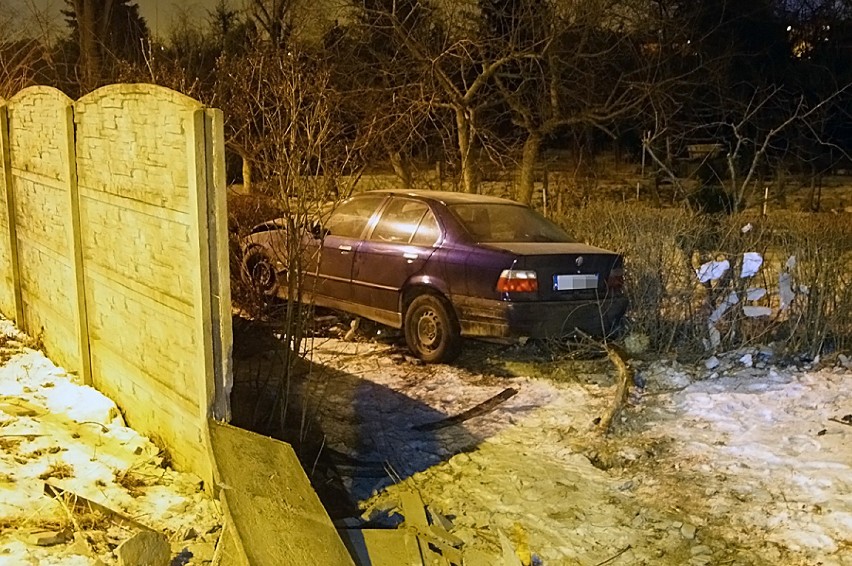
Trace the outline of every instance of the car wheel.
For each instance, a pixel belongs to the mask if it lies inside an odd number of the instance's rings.
[[[406,311],[404,325],[404,331],[406,342],[410,350],[418,357],[428,363],[441,363],[451,361],[459,354],[461,343],[459,325],[450,307],[437,295],[425,294],[417,297],[411,302]]]
[[[253,288],[258,292],[269,297],[273,297],[277,295],[279,285],[277,272],[268,257],[259,251],[251,251],[244,263],[249,280]]]

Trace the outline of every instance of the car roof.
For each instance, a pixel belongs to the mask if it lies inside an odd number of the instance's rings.
[[[523,206],[521,203],[508,199],[486,195],[449,191],[427,190],[380,189],[367,191],[354,196],[377,194],[385,194],[397,196],[408,196],[437,201],[447,204],[478,203],[505,204]]]

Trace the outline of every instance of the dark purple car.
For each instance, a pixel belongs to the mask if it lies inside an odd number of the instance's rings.
[[[619,254],[573,241],[563,230],[528,207],[506,199],[454,192],[389,190],[364,192],[341,203],[323,225],[304,235],[300,252],[303,280],[301,301],[345,311],[404,331],[407,346],[426,362],[446,362],[457,356],[463,336],[513,341],[523,337],[565,339],[580,331],[595,336],[607,335],[618,325],[628,305],[623,292],[623,260]],[[283,220],[275,220],[256,227],[243,243],[243,264],[246,277],[266,295],[286,296],[288,265]]]

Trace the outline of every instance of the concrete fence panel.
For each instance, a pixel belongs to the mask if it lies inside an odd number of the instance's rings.
[[[158,86],[121,84],[101,88],[74,102],[52,87],[27,88],[0,107],[3,165],[0,189],[0,270],[0,309],[31,334],[41,334],[49,354],[115,400],[130,425],[154,438],[169,451],[176,465],[211,479],[207,418],[227,419],[230,384],[230,302],[228,275],[223,143],[221,113],[178,93]]]
[[[87,363],[81,326],[77,269],[74,244],[75,228],[71,210],[75,207],[73,189],[76,178],[73,151],[72,101],[58,90],[47,87],[30,87],[16,94],[7,104],[8,124],[8,157],[11,175],[10,192],[14,205],[11,216],[12,232],[10,237],[15,240],[23,320],[16,321],[34,336],[39,336],[51,357],[72,372],[85,373]]]
[[[211,367],[206,358],[203,302],[210,301],[203,294],[201,255],[202,235],[206,244],[206,215],[199,217],[198,192],[205,203],[208,186],[203,126],[197,124],[204,107],[199,102],[166,89],[148,85],[112,85],[89,94],[75,104],[76,141],[84,271],[93,383],[123,407],[129,422],[174,449],[174,458],[183,466],[206,460],[205,421],[209,400],[207,381]]]

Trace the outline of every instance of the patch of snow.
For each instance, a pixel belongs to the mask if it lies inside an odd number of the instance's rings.
[[[641,363],[639,370],[647,388],[632,393],[613,434],[602,436],[595,431],[595,420],[608,408],[614,388],[581,381],[558,381],[534,375],[515,377],[486,376],[464,368],[393,363],[384,357],[318,360],[342,370],[343,378],[335,374],[335,396],[359,399],[357,434],[339,444],[358,458],[381,461],[402,473],[393,479],[349,480],[365,507],[381,506],[404,490],[415,490],[427,504],[453,520],[453,533],[472,546],[499,550],[496,532],[513,533],[512,544],[522,541],[546,564],[603,563],[618,555],[618,563],[667,565],[698,564],[850,564],[845,554],[852,529],[852,447],[848,442],[849,428],[829,419],[852,412],[852,373],[839,370],[807,372],[764,365],[772,358],[771,350],[757,349],[716,355],[714,364],[694,367],[663,360]],[[415,436],[411,426],[460,413],[507,387],[517,388],[517,394],[494,410],[451,427]],[[330,431],[345,417],[330,410],[322,428],[332,443],[340,439]],[[712,381],[698,378],[712,369],[717,375]],[[750,358],[754,367],[744,367],[742,360]]]
[[[221,527],[222,515],[217,503],[201,489],[200,480],[192,475],[175,471],[163,465],[159,449],[148,439],[126,426],[113,402],[92,388],[80,384],[76,377],[57,367],[39,351],[23,348],[0,368],[0,522],[0,564],[52,564],[73,565],[116,564],[115,545],[135,534],[126,527],[116,527],[109,518],[103,519],[93,531],[75,532],[77,539],[38,547],[27,536],[34,529],[78,528],[69,517],[69,504],[46,494],[47,484],[84,498],[174,538],[180,533],[195,532],[192,542],[215,541]],[[0,319],[0,332],[21,341],[27,339],[8,322]],[[203,556],[199,557],[185,564],[202,564]]]

